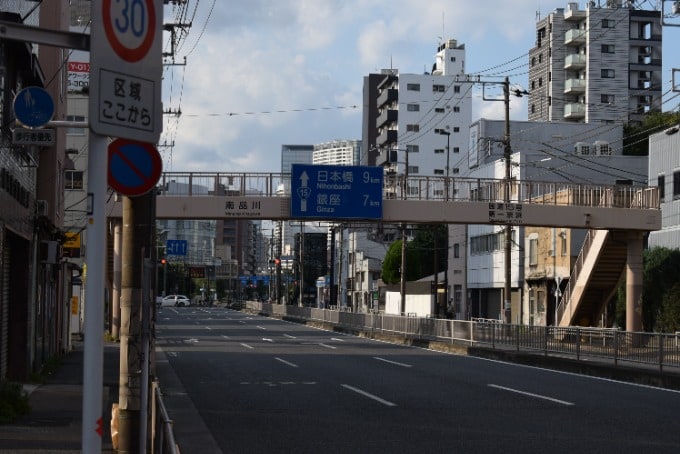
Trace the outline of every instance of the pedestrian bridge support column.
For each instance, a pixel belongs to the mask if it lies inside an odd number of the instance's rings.
[[[633,332],[637,332],[642,331],[642,300],[643,278],[643,232],[630,232],[628,236],[626,272],[626,331]]]

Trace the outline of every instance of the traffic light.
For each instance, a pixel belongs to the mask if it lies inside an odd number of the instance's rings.
[[[161,265],[165,266],[167,264],[167,260],[164,256],[160,261]]]

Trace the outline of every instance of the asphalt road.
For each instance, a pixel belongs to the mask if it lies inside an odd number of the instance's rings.
[[[224,308],[162,308],[157,323],[157,371],[168,410],[175,423],[175,435],[183,453],[535,453],[680,453],[680,393],[582,376],[389,344],[225,309]]]

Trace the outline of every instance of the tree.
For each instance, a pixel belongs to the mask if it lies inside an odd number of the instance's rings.
[[[437,268],[440,272],[445,269],[447,257],[447,244],[446,237],[448,233],[447,225],[439,225],[433,226],[427,225],[417,230],[413,240],[406,245],[406,281],[414,281],[434,274],[435,238],[437,247]],[[401,240],[397,240],[390,246],[383,262],[382,275],[383,281],[389,284],[399,283],[401,279],[400,269],[401,265]]]
[[[680,304],[680,299],[666,298],[676,284],[680,284],[680,276],[677,271],[680,267],[680,250],[661,247],[655,247],[644,251],[643,258],[643,285],[642,308],[642,323],[645,331],[660,331],[662,323],[659,318],[664,311],[668,317],[675,313],[674,305]],[[619,326],[625,326],[625,316],[626,304],[625,287],[622,286],[618,293],[616,319]],[[663,325],[668,326],[670,322],[664,318]]]
[[[649,152],[648,138],[650,135],[661,131],[680,122],[680,112],[653,112],[646,115],[645,118],[641,124],[629,124],[624,127],[623,155],[642,156],[647,156]]]
[[[662,332],[672,333],[680,331],[680,283],[675,283],[664,295],[659,315],[656,322],[656,330]]]

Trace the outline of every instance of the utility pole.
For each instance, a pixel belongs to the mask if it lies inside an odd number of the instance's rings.
[[[406,224],[402,223],[401,267],[400,272],[400,290],[401,302],[400,313],[405,316],[406,310]],[[409,158],[408,149],[404,149],[405,157],[405,167],[403,187],[403,192],[402,196],[405,201],[408,197],[408,190]]]
[[[503,85],[505,116],[504,150],[505,170],[505,191],[504,196],[505,208],[507,209],[510,203],[511,175],[511,156],[510,133],[510,101],[509,97],[510,91],[509,82],[509,78],[506,76]],[[503,298],[504,298],[503,319],[505,323],[511,323],[511,265],[512,227],[510,223],[505,226],[505,249],[504,253],[505,257],[505,282]]]
[[[141,372],[143,370],[142,359],[147,362],[149,358],[142,358],[142,301],[144,297],[142,278],[142,267],[144,260],[152,258],[143,256],[145,250],[148,255],[153,246],[152,238],[155,227],[155,217],[153,200],[155,196],[152,191],[139,197],[123,197],[123,237],[121,291],[120,367],[119,384],[119,440],[118,451],[128,453],[141,452],[140,439],[140,412],[142,405],[147,405],[142,399],[142,381]]]

